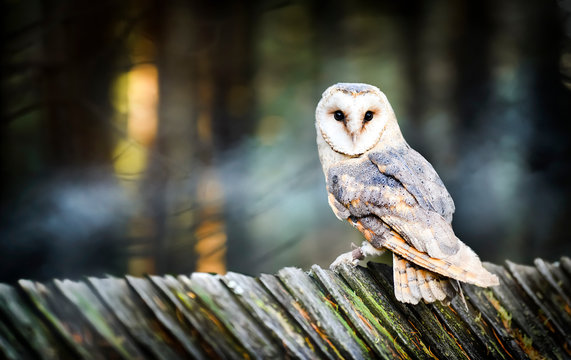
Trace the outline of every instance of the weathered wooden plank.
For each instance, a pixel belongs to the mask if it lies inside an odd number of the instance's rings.
[[[203,273],[193,273],[191,278],[184,276],[179,276],[179,280],[191,290],[195,292],[203,303],[207,306],[226,327],[242,344],[253,358],[261,359],[268,358],[284,358],[285,353],[283,348],[264,332],[263,328],[254,320],[236,300],[232,294],[222,283],[219,276]]]
[[[230,272],[221,278],[226,285],[240,301],[247,311],[275,337],[281,341],[286,349],[290,357],[305,359],[318,359],[322,357],[322,354],[311,339],[307,335],[302,328],[264,287],[254,278],[236,273]]]
[[[179,344],[165,330],[151,312],[129,287],[125,279],[111,277],[102,279],[94,278],[88,279],[99,295],[135,339],[139,345],[154,357],[161,360],[182,359],[184,356]]]
[[[240,343],[225,327],[222,323],[209,309],[199,302],[196,294],[192,291],[185,288],[177,279],[169,275],[164,277],[154,276],[150,276],[151,280],[165,295],[176,307],[178,312],[180,312],[189,323],[193,327],[198,331],[214,352],[209,356],[214,357],[230,359],[240,359],[249,357],[247,350]]]
[[[405,317],[390,299],[387,292],[380,287],[367,269],[360,267],[353,267],[345,265],[338,269],[339,272],[376,318],[379,325],[386,329],[393,341],[395,347],[402,358],[423,359],[430,359],[434,357],[429,348],[423,341],[422,338]]]
[[[514,335],[516,333],[521,334],[521,330],[516,328],[512,328],[511,323],[511,315],[501,304],[490,289],[486,289],[468,284],[463,284],[462,287],[467,299],[474,307],[480,311],[481,316],[490,327],[493,334],[508,357],[514,359],[524,359],[529,357],[518,344]],[[529,349],[531,354],[533,349]]]
[[[394,296],[393,279],[393,273],[392,268],[384,264],[369,263],[369,267],[373,276],[387,294],[391,302],[395,303],[397,307],[401,311],[417,332],[421,333],[425,343],[429,346],[429,351],[439,358],[447,358],[464,359],[469,358],[465,352],[448,333],[446,328],[443,327],[441,322],[436,318],[423,302],[413,306],[408,306],[398,301]]]
[[[149,279],[125,276],[128,283],[162,324],[178,341],[186,351],[186,354],[196,359],[206,359],[210,357],[206,354],[212,351],[209,347],[203,352],[200,345],[205,345],[198,332],[187,323],[183,317],[177,316],[177,309],[165,296],[162,292],[153,285]]]
[[[325,358],[330,359],[337,359],[342,357],[335,346],[313,321],[305,309],[301,307],[299,302],[290,294],[279,279],[275,275],[262,274],[259,279],[263,285],[276,299],[286,310],[305,332],[308,336],[317,346]]]
[[[564,278],[564,275],[559,273],[561,271],[557,266],[548,263],[541,259],[538,258],[533,261],[536,267],[540,273],[551,286],[554,291],[561,296],[562,300],[566,303],[568,307],[571,307],[571,301],[564,291],[561,285],[563,285],[561,278]]]
[[[508,271],[503,267],[495,264],[485,263],[484,267],[498,276],[502,286],[490,287],[502,305],[511,315],[512,323],[516,323],[519,328],[527,335],[523,336],[521,345],[528,346],[530,345],[546,357],[561,359],[565,358],[563,350],[548,334],[548,330],[545,326],[539,319],[537,314],[534,314],[522,299],[526,295],[518,286]]]
[[[566,256],[562,256],[560,260],[561,267],[568,277],[571,277],[571,258],[570,258]]]
[[[499,340],[492,327],[482,316],[480,311],[469,301],[464,301],[461,296],[456,296],[449,305],[454,313],[461,319],[460,327],[464,326],[474,334],[485,347],[485,350],[480,353],[486,358],[493,359],[512,359],[511,355],[506,352],[504,346]],[[446,307],[446,305],[440,303],[433,306],[437,307]]]
[[[368,268],[339,267],[339,274],[314,266],[309,274],[297,269],[282,269],[277,276],[263,275],[258,279],[234,273],[223,276],[196,274],[192,277],[162,277],[90,280],[93,290],[83,282],[57,281],[46,285],[22,280],[19,289],[0,284],[0,359],[40,358],[44,359],[193,358],[314,358],[390,358],[413,359],[444,358],[496,359],[537,358],[571,359],[570,343],[571,313],[569,303],[569,260],[563,257],[558,263],[536,262],[536,268],[507,263],[509,269],[489,264],[484,265],[500,277],[500,286],[486,289],[463,284],[468,301],[466,307],[460,297],[453,298],[449,307],[442,303],[410,305],[400,303],[394,298],[391,268],[371,263]]]
[[[12,330],[8,328],[8,325],[0,318],[0,359],[15,360],[22,360],[33,359],[37,357],[28,350],[26,345],[19,341]]]
[[[349,287],[341,277],[329,270],[325,270],[315,264],[311,269],[313,274],[327,291],[340,310],[356,329],[376,355],[384,358],[399,359],[406,359],[410,358],[401,346],[395,342],[393,337],[390,333],[377,319],[354,290]]]
[[[322,336],[333,344],[341,357],[357,359],[366,358],[371,358],[374,356],[370,351],[366,344],[337,309],[337,305],[322,292],[308,275],[298,268],[285,268],[278,271],[278,276],[288,290],[298,302],[300,307],[305,311],[311,320],[312,324],[316,325],[316,330]]]
[[[25,341],[26,348],[34,352],[35,357],[47,360],[62,358],[72,358],[67,348],[62,346],[61,342],[56,338],[52,334],[45,323],[33,313],[31,309],[27,306],[27,301],[20,296],[15,288],[4,284],[0,284],[0,318],[9,323],[11,328],[17,333],[17,336]]]
[[[521,327],[519,323],[512,321],[512,314],[501,302],[491,288],[484,289],[476,286],[465,284],[463,288],[467,295],[471,303],[477,307],[486,321],[492,328],[498,340],[507,353],[514,358],[541,357],[541,352],[536,349],[530,342],[529,337]],[[505,285],[500,277],[500,287]]]
[[[568,343],[571,332],[571,316],[566,310],[565,303],[557,294],[552,292],[550,284],[543,278],[535,267],[520,265],[507,261],[507,266],[511,274],[527,295],[532,301],[537,310],[535,312],[540,320],[550,331],[554,333],[560,341]]]
[[[140,351],[130,336],[112,314],[85,283],[66,280],[60,281],[55,279],[54,284],[69,301],[76,306],[76,308],[98,333],[102,337],[125,359],[141,359],[145,357]]]
[[[118,358],[119,356],[106,340],[100,337],[90,326],[84,319],[80,312],[64,297],[59,295],[51,284],[44,284],[21,279],[18,283],[28,296],[34,306],[39,312],[50,326],[53,331],[63,340],[76,355],[76,357],[84,359],[95,359]]]
[[[468,325],[453,307],[452,302],[448,305],[438,301],[429,305],[422,304],[423,306],[418,307],[414,306],[415,310],[424,307],[431,310],[432,314],[435,318],[446,330],[449,335],[463,351],[466,356],[471,359],[479,359],[504,358],[498,348],[493,346],[487,346],[487,341],[477,335],[474,331],[480,332],[481,330]],[[467,311],[461,299],[456,298],[460,302],[455,306],[462,306],[463,310]],[[473,321],[472,317],[469,321]]]
[[[553,276],[557,286],[559,286],[568,301],[571,297],[571,275],[567,274],[564,270],[560,261],[552,263],[547,263],[547,267]]]

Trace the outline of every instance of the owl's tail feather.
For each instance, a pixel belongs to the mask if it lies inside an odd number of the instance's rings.
[[[382,242],[382,246],[389,249],[403,258],[425,269],[430,273],[435,273],[461,281],[483,287],[499,285],[498,277],[484,269],[474,252],[464,244],[458,253],[452,257],[445,259],[437,259],[417,250],[411,246],[397,233],[391,232],[391,236],[386,236]],[[404,278],[401,274],[400,279]]]
[[[438,300],[442,301],[453,298],[456,293],[449,279],[444,278],[433,272],[423,269],[416,265],[406,260],[397,254],[393,254],[393,264],[394,286],[395,296],[399,301],[412,304],[416,304],[422,299],[429,303]]]

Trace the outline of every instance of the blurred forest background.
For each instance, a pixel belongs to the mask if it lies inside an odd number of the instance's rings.
[[[570,252],[571,186],[571,1],[493,0],[379,1],[237,1],[225,8],[213,1],[151,0],[2,0],[1,139],[0,281],[9,282],[22,278],[79,277],[85,275],[240,271],[252,275],[289,266],[309,267],[313,262],[325,266],[362,239],[358,233],[335,218],[327,205],[324,181],[315,146],[314,110],[324,88],[336,82],[364,82],[379,86],[391,101],[406,139],[434,165],[457,203],[454,225],[457,235],[485,260],[529,262],[539,256],[552,260]]]

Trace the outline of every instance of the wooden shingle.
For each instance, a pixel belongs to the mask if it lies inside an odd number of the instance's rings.
[[[15,287],[0,283],[0,358],[13,359],[187,359],[247,359],[290,358],[313,359],[373,359],[503,359],[538,358],[565,359],[571,357],[571,312],[570,295],[571,261],[565,257],[553,264],[538,258],[532,266],[515,264],[508,261],[505,266],[485,264],[486,268],[500,277],[500,286],[486,289],[462,283],[466,304],[459,295],[448,304],[441,303],[410,305],[397,302],[393,293],[392,270],[388,265],[369,263],[366,268],[343,266],[336,272],[315,265],[307,272],[294,268],[284,268],[275,275],[263,274],[256,278],[234,273],[223,275],[196,273],[186,276],[170,276],[89,278],[85,281],[56,280],[46,283],[21,280]]]

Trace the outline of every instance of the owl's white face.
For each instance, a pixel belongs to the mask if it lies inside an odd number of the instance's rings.
[[[388,119],[394,118],[394,114],[384,94],[376,87],[364,84],[340,83],[330,87],[324,92],[316,110],[316,128],[328,145],[336,152],[353,157],[358,156],[375,146],[379,141]]]

